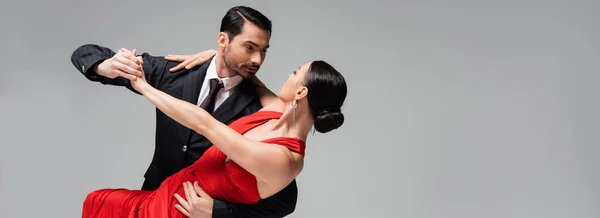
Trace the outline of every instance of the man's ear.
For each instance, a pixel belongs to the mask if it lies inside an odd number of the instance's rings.
[[[229,41],[227,33],[223,32],[220,32],[218,36],[218,44],[219,50],[220,52],[224,52],[227,47],[229,43]]]
[[[297,90],[295,96],[296,94],[295,99],[298,100],[304,98],[307,96],[308,92],[309,91],[307,87],[303,86]]]

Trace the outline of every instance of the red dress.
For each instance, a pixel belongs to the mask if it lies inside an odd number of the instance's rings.
[[[132,218],[136,217],[149,218],[184,217],[182,213],[177,210],[174,205],[178,203],[174,196],[174,192],[185,197],[183,183],[187,181],[193,182],[197,181],[202,189],[211,197],[221,199],[231,203],[239,203],[252,204],[260,200],[256,178],[233,161],[225,163],[226,155],[215,146],[211,146],[194,164],[181,170],[163,181],[158,189],[154,191],[119,189],[101,189],[90,193],[86,198],[83,205],[82,217],[123,217]],[[278,119],[283,113],[271,111],[259,111],[239,119],[229,125],[233,129],[241,134],[272,119]],[[305,142],[299,138],[278,137],[261,141],[265,143],[272,143],[285,146],[294,152],[304,155],[305,147]]]

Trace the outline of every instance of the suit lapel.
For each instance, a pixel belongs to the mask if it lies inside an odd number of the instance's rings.
[[[201,65],[195,68],[190,69],[188,78],[185,78],[183,84],[183,99],[195,105],[199,105],[197,103],[202,85],[205,78],[207,69],[211,62],[212,58]]]
[[[195,68],[190,69],[188,77],[184,79],[183,86],[183,100],[195,105],[198,105],[198,101],[201,88],[202,88],[203,82],[206,76],[207,70],[214,56],[201,65]],[[188,142],[188,141],[193,130],[185,128],[184,141]]]

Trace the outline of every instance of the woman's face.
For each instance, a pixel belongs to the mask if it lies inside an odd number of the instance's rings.
[[[280,89],[278,95],[281,100],[286,103],[291,101],[295,99],[300,100],[298,99],[307,96],[304,92],[308,91],[303,84],[304,81],[309,69],[312,62],[306,63],[290,74],[288,79],[283,85]]]

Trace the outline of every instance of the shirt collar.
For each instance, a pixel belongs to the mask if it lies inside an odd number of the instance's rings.
[[[204,80],[207,80],[215,78],[219,79],[223,84],[226,91],[228,91],[236,86],[241,83],[241,82],[243,78],[242,77],[238,75],[230,77],[220,78],[218,77],[216,69],[216,54],[212,59],[207,70],[206,75],[206,79]]]

